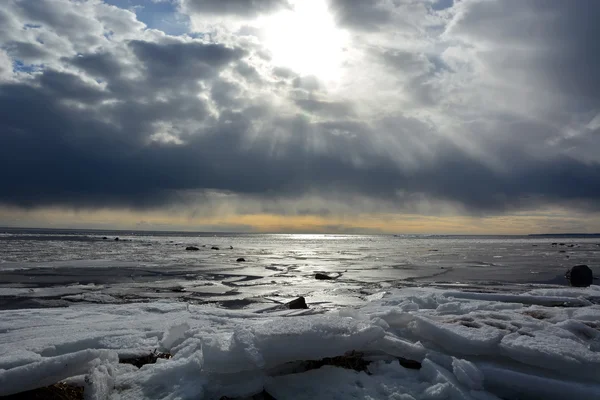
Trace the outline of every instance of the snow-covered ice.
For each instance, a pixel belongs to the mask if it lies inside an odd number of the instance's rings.
[[[250,310],[228,310],[209,305],[191,305],[184,302],[164,300],[145,303],[103,304],[75,304],[68,308],[25,309],[0,311],[0,395],[6,395],[64,380],[84,385],[86,397],[92,399],[214,399],[252,396],[265,390],[276,399],[342,399],[355,398],[378,399],[600,399],[600,307],[595,300],[600,297],[600,286],[590,288],[538,289],[519,295],[506,295],[426,288],[387,289],[369,296],[360,304],[337,309],[277,310],[258,312]],[[341,356],[351,351],[360,352],[365,360],[371,361],[365,372],[328,365],[317,369],[301,370],[302,361]],[[119,358],[147,354],[156,349],[170,353],[174,356],[140,368],[118,363]],[[399,357],[421,363],[421,369],[406,369],[398,361]]]

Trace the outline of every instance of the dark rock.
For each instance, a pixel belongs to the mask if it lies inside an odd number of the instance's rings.
[[[233,249],[233,245],[232,247],[230,244],[229,249]]]
[[[286,304],[288,309],[307,309],[309,308],[306,303],[305,298],[301,296],[287,303]]]
[[[219,247],[215,246],[212,246],[211,249],[214,250],[219,250]]]
[[[558,244],[555,242],[550,245],[555,246]]]
[[[80,386],[75,386],[61,382],[53,385],[14,394],[0,397],[3,399],[8,400],[84,400],[84,387]]]
[[[570,248],[574,247],[574,244],[569,244],[568,247],[570,247]]]
[[[101,239],[105,240],[109,239],[105,236]]]
[[[310,360],[304,361],[302,366],[305,371],[318,369],[326,365],[334,366],[340,368],[351,369],[358,372],[362,371],[366,372],[368,367],[371,362],[370,360],[366,360],[363,353],[354,351],[350,351],[341,356],[324,358],[320,360]]]
[[[564,246],[566,244],[564,243],[559,243],[560,246]]]
[[[115,239],[115,241],[119,241],[119,237],[115,237],[114,241]]]
[[[264,389],[263,390],[263,391],[254,395],[250,397],[235,397],[222,396],[218,399],[220,400],[238,400],[242,399],[249,400],[277,400]]]
[[[420,362],[400,357],[398,359],[401,366],[402,366],[409,369],[421,369],[422,366]]]
[[[538,245],[537,244],[533,244],[532,247],[537,247]]]
[[[155,351],[147,355],[137,357],[129,358],[120,358],[118,363],[125,364],[130,364],[140,368],[144,365],[156,363],[157,359],[169,359],[173,356],[169,353],[164,353]]]
[[[567,251],[563,250],[560,250],[559,253],[564,253]]]
[[[198,247],[192,246],[187,246],[185,250],[190,251],[198,251],[199,249]]]
[[[316,273],[315,275],[315,279],[320,280],[333,280],[334,278],[328,275],[321,273]]]
[[[587,287],[591,285],[593,281],[593,274],[591,269],[586,265],[576,265],[567,272],[565,276],[569,281],[571,286],[576,287]]]
[[[238,258],[237,258],[236,262],[245,262],[246,260],[242,257]]]

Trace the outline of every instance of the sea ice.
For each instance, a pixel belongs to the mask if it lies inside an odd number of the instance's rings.
[[[0,311],[0,396],[64,381],[84,385],[87,399],[191,399],[251,396],[264,390],[277,399],[335,399],[358,398],[406,400],[415,399],[464,399],[491,400],[500,398],[539,399],[600,399],[600,306],[595,303],[600,287],[585,289],[537,289],[523,295],[486,294],[436,289],[387,289],[369,296],[360,305],[314,314],[316,310],[226,310],[206,305],[201,306],[168,300],[134,304],[78,304],[62,309],[29,309]],[[356,371],[332,365],[307,370],[306,361],[342,356],[353,350],[370,362],[366,371]],[[118,363],[118,357],[147,354],[157,349],[170,352],[173,357],[140,368]],[[412,360],[417,370],[404,368],[397,359]]]

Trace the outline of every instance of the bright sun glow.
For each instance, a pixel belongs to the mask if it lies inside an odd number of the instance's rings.
[[[324,0],[298,0],[293,5],[293,9],[283,11],[264,18],[261,24],[265,35],[264,39],[266,47],[271,51],[274,65],[287,67],[301,74],[308,75],[314,75],[325,80],[336,80],[339,75],[348,38],[346,32],[337,28],[334,20]]]

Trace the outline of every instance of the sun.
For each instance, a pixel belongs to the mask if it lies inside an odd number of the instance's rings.
[[[334,80],[339,77],[340,72],[344,59],[345,48],[348,42],[348,36],[347,32],[337,27],[333,17],[329,10],[325,0],[298,0],[291,4],[291,8],[263,18],[260,24],[263,32],[263,43],[272,55],[273,65],[287,67],[303,75],[313,75],[324,80]]]

